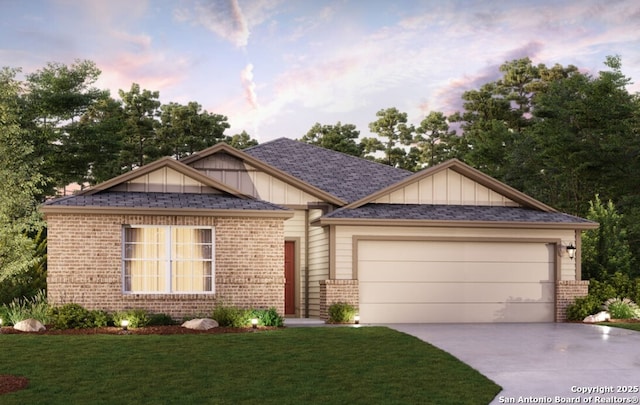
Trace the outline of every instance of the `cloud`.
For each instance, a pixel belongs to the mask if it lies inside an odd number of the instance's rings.
[[[240,76],[242,85],[244,89],[245,95],[246,100],[253,109],[258,109],[258,104],[257,95],[255,90],[256,86],[253,80],[253,64],[249,63],[241,72]]]
[[[217,0],[199,1],[195,0],[191,5],[174,10],[174,16],[178,21],[194,23],[203,27],[239,48],[244,48],[248,45],[252,27],[259,25],[270,17],[279,1],[269,0],[260,0],[241,2],[237,0]]]

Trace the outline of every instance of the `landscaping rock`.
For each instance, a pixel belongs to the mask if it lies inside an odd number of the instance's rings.
[[[584,318],[583,322],[586,323],[595,323],[608,321],[612,318],[611,317],[609,313],[605,311],[602,311],[594,315],[590,315],[585,318]]]
[[[194,319],[184,322],[181,326],[189,329],[200,330],[208,330],[219,326],[218,322],[212,319],[206,318],[201,318],[199,319]]]
[[[14,325],[14,329],[25,332],[38,332],[46,330],[45,326],[37,320],[32,318],[30,318],[19,322]]]

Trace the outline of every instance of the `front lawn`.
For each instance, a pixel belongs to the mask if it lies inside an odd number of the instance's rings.
[[[488,404],[500,390],[499,386],[450,355],[411,336],[383,327],[291,328],[247,334],[189,335],[0,335],[0,373],[26,376],[30,381],[28,389],[0,396],[2,405],[43,403],[52,404],[191,404],[355,404]]]
[[[638,322],[632,322],[628,323],[622,322],[607,322],[605,323],[599,323],[599,325],[606,326],[615,327],[633,330],[638,331],[640,331],[640,323]]]

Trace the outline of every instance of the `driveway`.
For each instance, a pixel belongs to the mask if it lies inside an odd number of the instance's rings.
[[[535,324],[391,324],[386,326],[417,337],[454,355],[503,387],[491,404],[514,403],[638,403],[640,382],[640,332],[602,326],[577,324],[551,323]]]

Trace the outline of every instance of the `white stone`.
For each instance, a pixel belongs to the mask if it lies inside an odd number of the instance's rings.
[[[38,320],[31,318],[18,322],[14,325],[14,329],[19,330],[25,332],[37,332],[46,330],[45,326]]]
[[[182,326],[189,329],[202,330],[206,330],[214,328],[219,326],[218,322],[212,319],[206,318],[201,318],[199,319],[195,319],[189,320],[183,323]]]
[[[590,315],[586,317],[583,321],[585,323],[593,323],[604,322],[610,320],[611,318],[610,314],[606,311],[602,311],[594,315]]]

